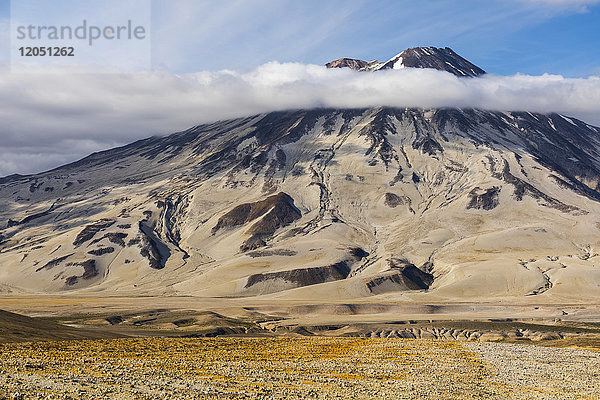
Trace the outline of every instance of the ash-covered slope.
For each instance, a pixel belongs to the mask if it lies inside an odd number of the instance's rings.
[[[462,57],[449,48],[423,47],[408,48],[386,62],[372,61],[364,61],[356,59],[344,58],[330,62],[325,65],[329,68],[350,68],[359,71],[374,71],[390,69],[413,68],[426,68],[435,69],[448,72],[461,77],[475,77],[485,74],[485,71]]]
[[[555,114],[448,109],[433,110],[378,108],[354,110],[323,109],[274,113],[198,126],[170,136],[143,140],[124,147],[94,154],[80,161],[43,174],[6,179],[0,185],[0,291],[58,292],[63,291],[129,295],[282,296],[286,298],[319,299],[418,295],[460,299],[487,299],[502,296],[537,296],[539,301],[598,298],[600,294],[600,271],[597,253],[600,235],[600,130],[581,121]]]

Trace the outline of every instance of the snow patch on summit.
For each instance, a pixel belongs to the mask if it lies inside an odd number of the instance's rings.
[[[403,58],[401,57],[399,57],[396,61],[393,66],[393,69],[402,69],[406,67],[403,64]]]

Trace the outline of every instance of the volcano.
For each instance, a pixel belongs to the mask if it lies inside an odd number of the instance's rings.
[[[91,155],[79,161],[40,174],[0,179],[0,293],[70,293],[102,295],[145,296],[270,297],[307,300],[430,298],[472,301],[533,296],[541,303],[600,298],[600,272],[598,254],[600,231],[600,129],[568,116],[504,110],[388,108],[361,109],[316,109],[275,112],[201,125],[164,137],[154,137]],[[448,49],[411,48],[386,62],[341,59],[328,64],[373,73],[383,69],[434,68],[473,80],[486,72]]]

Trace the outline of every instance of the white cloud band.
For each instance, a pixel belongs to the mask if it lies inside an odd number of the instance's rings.
[[[318,107],[353,108],[384,106],[409,107],[469,107],[498,110],[522,110],[540,112],[558,112],[576,117],[592,124],[600,124],[600,77],[572,79],[554,75],[533,76],[519,75],[508,77],[488,75],[476,79],[458,78],[448,73],[432,70],[410,69],[361,73],[345,69],[330,70],[315,65],[268,63],[245,75],[229,71],[207,72],[178,76],[162,72],[135,74],[87,74],[33,73],[13,74],[6,72],[0,73],[0,117],[4,123],[0,136],[0,176],[12,173],[30,173],[53,167],[86,155],[90,152],[156,134],[165,134],[205,122],[277,110]]]

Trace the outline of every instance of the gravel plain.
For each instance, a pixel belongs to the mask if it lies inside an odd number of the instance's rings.
[[[160,338],[93,340],[0,344],[0,399],[312,399],[595,399],[600,391],[600,352],[580,349],[542,347],[531,345],[433,340],[342,338]]]

